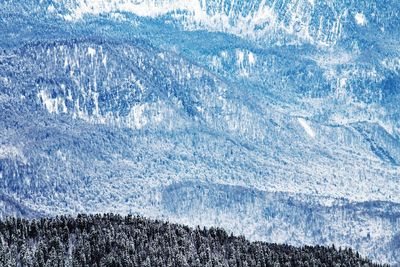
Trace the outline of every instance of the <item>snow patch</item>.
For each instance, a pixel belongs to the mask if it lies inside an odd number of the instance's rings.
[[[16,159],[22,161],[25,165],[27,162],[27,160],[24,155],[22,151],[18,148],[14,146],[8,145],[1,145],[0,148],[0,159]]]
[[[239,50],[238,50],[236,54],[237,58],[237,64],[238,66],[242,66],[243,65],[244,57],[244,52]]]
[[[364,14],[362,13],[356,13],[354,17],[355,20],[357,24],[361,26],[365,26],[367,24],[367,20]]]
[[[49,7],[48,5],[47,11],[50,13],[54,13],[55,9],[56,8],[52,5],[50,5]]]
[[[298,121],[303,128],[306,132],[311,138],[315,138],[316,135],[314,131],[305,119],[301,118],[298,118]]]
[[[58,114],[61,110],[61,112],[65,113],[67,112],[67,108],[64,100],[61,98],[60,97],[52,98],[51,97],[47,91],[43,90],[41,90],[38,94],[37,96],[43,104],[48,111],[49,112]]]
[[[144,113],[147,108],[147,105],[145,104],[141,105],[137,105],[132,108],[131,112],[133,116],[133,121],[134,125],[133,126],[138,129],[140,129],[144,127],[148,122],[148,121]]]
[[[96,54],[96,50],[94,48],[90,47],[88,47],[87,54],[92,57],[94,57]]]
[[[106,69],[107,65],[107,55],[103,55],[102,62],[103,65]]]
[[[248,58],[250,65],[254,65],[256,61],[254,54],[251,52],[249,52],[248,57]]]

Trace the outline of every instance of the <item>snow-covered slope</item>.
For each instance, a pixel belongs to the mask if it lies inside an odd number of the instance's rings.
[[[254,239],[302,244],[331,244],[354,247],[366,256],[390,263],[399,262],[400,186],[399,84],[400,78],[399,4],[395,1],[239,1],[161,1],[107,0],[92,1],[8,0],[0,3],[0,189],[1,215],[16,214],[29,217],[44,214],[87,212],[129,212],[194,224],[219,225]]]

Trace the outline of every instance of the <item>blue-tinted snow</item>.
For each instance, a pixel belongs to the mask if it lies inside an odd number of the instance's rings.
[[[218,225],[255,239],[296,244],[331,244],[354,247],[364,255],[385,262],[399,262],[400,196],[400,43],[400,5],[398,1],[246,1],[122,0],[118,1],[42,0],[17,1],[5,0],[0,3],[0,203],[1,216],[13,214],[27,217],[82,212],[128,212],[193,224]]]

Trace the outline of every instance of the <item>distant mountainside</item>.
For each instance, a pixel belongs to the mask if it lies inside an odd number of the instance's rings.
[[[382,266],[371,262],[350,249],[318,246],[306,246],[299,248],[291,246],[248,241],[243,237],[236,237],[219,228],[202,229],[198,227],[193,229],[186,226],[151,220],[136,216],[122,216],[110,214],[103,215],[78,215],[78,217],[62,216],[54,218],[28,221],[23,219],[9,218],[0,222],[0,265],[4,267],[21,266],[25,267],[36,266],[134,266],[146,267],[167,266],[197,267],[210,266],[253,266],[262,267],[291,266],[295,267],[322,266],[364,266]]]
[[[64,0],[2,0],[0,4],[0,217],[13,216],[28,218],[84,213],[104,213],[137,214],[189,225],[218,226],[254,241],[276,242],[299,246],[315,245],[351,247],[362,255],[379,262],[400,263],[400,2],[396,0],[320,0]]]

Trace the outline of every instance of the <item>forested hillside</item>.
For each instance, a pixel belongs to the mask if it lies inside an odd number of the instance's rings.
[[[332,247],[314,246],[306,246],[301,248],[285,245],[272,244],[261,242],[249,242],[243,237],[236,237],[218,228],[203,229],[199,228],[193,229],[188,227],[131,215],[124,217],[112,214],[103,215],[80,215],[76,217],[66,216],[31,221],[17,218],[9,218],[0,222],[0,266],[258,266],[262,267],[277,266],[381,266],[361,257],[358,253],[351,250]]]

